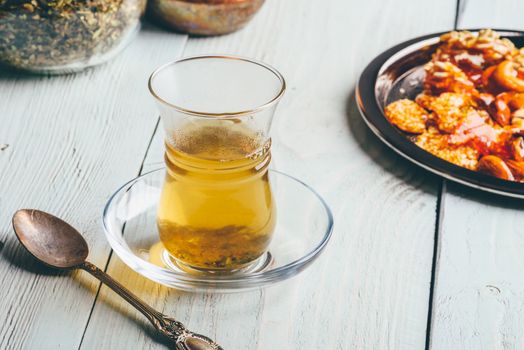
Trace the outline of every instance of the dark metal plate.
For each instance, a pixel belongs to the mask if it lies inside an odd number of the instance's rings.
[[[372,60],[362,73],[357,86],[356,96],[358,107],[365,122],[376,135],[387,145],[401,155],[418,165],[445,178],[476,188],[491,192],[513,197],[524,198],[524,183],[504,180],[458,166],[437,157],[419,147],[409,140],[407,136],[391,124],[384,115],[383,110],[387,104],[400,98],[407,98],[414,99],[416,95],[422,91],[422,82],[424,78],[423,66],[430,59],[443,32],[423,36],[404,42],[389,49]],[[517,47],[524,47],[524,32],[512,30],[494,29],[501,34],[514,42]],[[478,32],[478,29],[472,29],[471,32]]]

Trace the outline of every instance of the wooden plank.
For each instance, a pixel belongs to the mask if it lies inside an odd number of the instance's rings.
[[[227,349],[420,349],[424,347],[434,233],[437,179],[409,164],[384,147],[365,127],[356,108],[352,91],[360,72],[371,58],[389,46],[408,38],[428,32],[452,28],[455,14],[455,1],[445,1],[430,5],[412,1],[369,1],[364,4],[342,0],[326,2],[321,1],[269,0],[255,20],[244,30],[228,36],[213,38],[190,38],[184,54],[229,53],[253,57],[266,61],[281,70],[289,84],[288,92],[279,108],[273,129],[275,167],[306,180],[325,196],[335,213],[336,230],[327,251],[310,269],[294,279],[261,291],[229,295],[189,294],[167,289],[145,280],[123,265],[119,259],[112,259],[109,271],[154,306],[179,319],[191,328],[215,338]],[[150,331],[142,317],[114,297],[106,288],[101,288],[101,302],[97,302],[82,348],[161,348],[165,346]],[[145,169],[155,168],[162,164],[162,133],[158,132],[145,163]]]
[[[111,192],[124,181],[138,173],[156,122],[145,84],[148,75],[154,67],[168,59],[178,56],[186,41],[186,37],[167,33],[153,28],[145,28],[131,45],[111,63],[79,74],[60,77],[17,76],[0,71],[0,144],[8,144],[0,149],[0,251],[0,345],[0,349],[75,349],[79,346],[96,294],[98,283],[84,273],[73,273],[73,279],[65,274],[51,273],[37,266],[20,247],[11,229],[10,218],[16,209],[23,207],[35,207],[57,214],[70,222],[84,234],[91,248],[89,259],[101,267],[105,267],[110,249],[104,238],[100,223],[101,211]]]
[[[522,275],[524,242],[522,235],[522,223],[524,219],[524,201],[487,194],[458,185],[449,183],[442,195],[441,218],[441,231],[439,235],[439,249],[437,257],[436,283],[434,293],[431,338],[431,349],[520,349],[524,347],[524,317],[522,313],[524,306],[524,275]],[[458,24],[460,28],[480,28],[487,27],[517,29],[524,29],[520,14],[524,11],[524,3],[517,0],[507,0],[494,2],[485,0],[467,1],[462,4]]]

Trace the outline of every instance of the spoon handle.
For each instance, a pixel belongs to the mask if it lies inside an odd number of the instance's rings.
[[[161,334],[175,342],[177,349],[182,350],[223,350],[220,346],[210,339],[206,337],[187,330],[183,324],[157,311],[136,296],[126,288],[92,263],[86,261],[79,267],[88,272],[110,288],[133,306],[145,316]]]

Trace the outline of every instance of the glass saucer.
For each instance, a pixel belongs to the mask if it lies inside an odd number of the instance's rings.
[[[156,222],[156,213],[161,189],[164,179],[165,169],[158,169],[131,180],[117,191],[109,200],[104,210],[103,221],[106,236],[112,248],[122,261],[135,271],[156,282],[170,287],[188,291],[207,291],[230,292],[252,289],[268,285],[292,277],[304,269],[316,259],[329,241],[333,226],[333,216],[325,202],[314,190],[299,180],[278,171],[270,170],[270,177],[273,191],[277,205],[277,223],[275,232],[267,253],[244,269],[226,273],[211,273],[189,269],[176,262],[166,251],[159,240]]]

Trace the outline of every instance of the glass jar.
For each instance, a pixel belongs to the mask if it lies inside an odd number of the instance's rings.
[[[0,63],[15,68],[40,73],[66,73],[76,71],[104,62],[123,48],[139,29],[141,16],[145,10],[146,0],[0,0]]]

